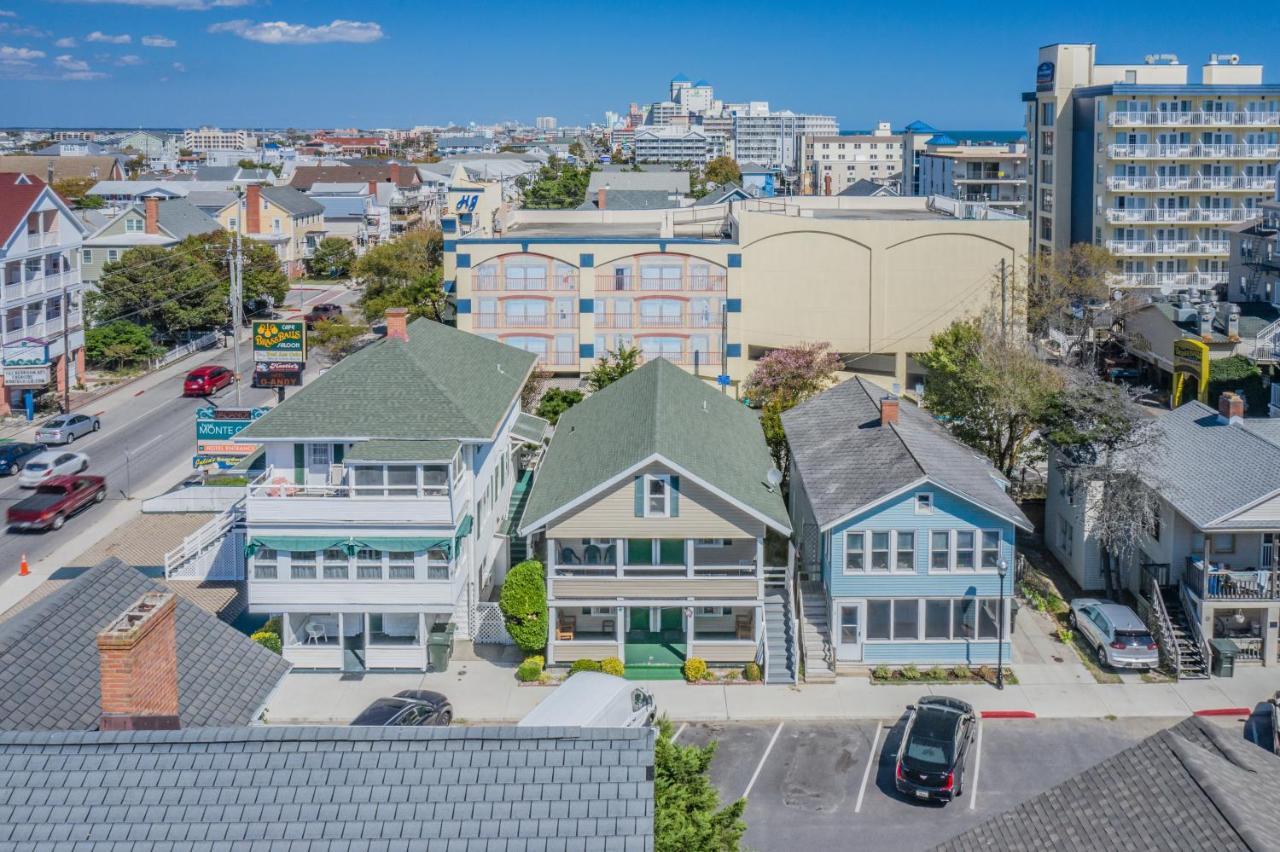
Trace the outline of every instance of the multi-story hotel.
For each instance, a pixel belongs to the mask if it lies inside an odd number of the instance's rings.
[[[888,122],[881,122],[871,134],[837,135],[805,135],[803,142],[801,168],[803,194],[837,195],[859,180],[869,180],[886,185],[900,183],[903,166],[902,136],[894,134]]]
[[[669,125],[657,127],[643,127],[636,130],[634,138],[635,158],[638,163],[689,164],[704,164],[725,153],[725,138],[722,134],[706,132],[700,129],[677,125]]]
[[[978,201],[1025,216],[1027,193],[1027,151],[1024,143],[962,145],[944,134],[939,134],[928,142],[918,160],[918,194],[923,196],[942,195],[967,201]]]
[[[1024,94],[1031,163],[1032,252],[1052,252],[1083,241],[1107,247],[1120,261],[1117,285],[1173,291],[1190,287],[1214,287],[1227,284],[1227,228],[1258,215],[1258,204],[1276,193],[1275,165],[1280,156],[1280,85],[1262,83],[1262,65],[1241,65],[1237,56],[1214,55],[1202,69],[1200,83],[1188,82],[1188,68],[1171,55],[1149,56],[1143,65],[1098,65],[1094,44],[1055,44],[1040,48],[1035,91]]]
[[[734,116],[733,131],[733,155],[739,162],[761,165],[794,176],[799,174],[803,150],[803,141],[806,136],[837,136],[839,129],[836,118],[826,115],[799,114],[786,110],[761,114],[738,114]]]
[[[257,147],[257,139],[255,135],[245,130],[224,131],[218,128],[202,127],[197,130],[185,130],[183,134],[183,147],[196,151],[233,151],[250,150]]]

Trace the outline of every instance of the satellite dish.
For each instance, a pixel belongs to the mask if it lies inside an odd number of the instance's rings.
[[[779,486],[782,480],[782,473],[775,467],[771,467],[766,474],[766,480],[771,490]]]

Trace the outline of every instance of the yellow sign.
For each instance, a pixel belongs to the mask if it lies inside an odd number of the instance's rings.
[[[284,321],[269,320],[253,322],[253,352],[255,361],[305,362],[306,350],[306,326],[304,321]]]
[[[1188,378],[1194,380],[1196,388],[1196,399],[1206,403],[1209,379],[1209,348],[1203,341],[1192,339],[1179,339],[1173,343],[1173,383],[1171,407],[1176,408],[1184,402],[1184,390]]]

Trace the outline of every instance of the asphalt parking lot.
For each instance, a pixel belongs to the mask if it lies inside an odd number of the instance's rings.
[[[745,847],[753,850],[871,848],[925,850],[1051,787],[1179,720],[1143,718],[1113,720],[983,720],[967,763],[964,796],[945,806],[907,800],[895,791],[893,773],[903,720],[759,723],[693,723],[677,726],[677,741],[683,744],[719,743],[710,773],[725,802],[747,795]]]

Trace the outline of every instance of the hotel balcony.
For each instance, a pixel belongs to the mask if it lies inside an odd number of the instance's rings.
[[[713,329],[721,329],[723,314],[718,311],[686,311],[673,314],[647,314],[637,311],[626,313],[598,312],[594,315],[596,329],[646,329],[650,328]]]
[[[1182,191],[1199,190],[1224,191],[1274,192],[1277,179],[1273,176],[1217,176],[1189,175],[1187,176],[1109,176],[1106,182],[1107,188],[1112,191]]]
[[[958,184],[973,183],[1015,185],[1027,183],[1027,174],[1019,173],[999,175],[995,173],[989,174],[954,174],[951,181]]]
[[[626,292],[630,291],[649,292],[724,292],[727,288],[727,272],[717,270],[702,273],[677,276],[649,276],[642,274],[637,275],[627,270],[616,269],[612,272],[601,272],[596,274],[595,289],[597,296],[610,292]]]
[[[47,274],[30,277],[24,282],[11,273],[5,280],[0,296],[5,301],[43,295],[56,295],[68,287],[78,285],[81,281],[79,270],[66,270],[68,271]]]
[[[1226,284],[1228,280],[1227,271],[1211,272],[1187,271],[1189,272],[1127,272],[1114,274],[1111,278],[1111,286],[1130,288],[1158,288],[1165,292],[1191,288],[1199,288],[1204,289]]]
[[[1280,112],[1266,111],[1209,112],[1199,111],[1174,112],[1168,111],[1154,111],[1152,112],[1113,112],[1108,114],[1107,125],[1115,127],[1162,126],[1209,126],[1213,127],[1230,126],[1258,127],[1280,125]]]
[[[1246,208],[1207,208],[1191,207],[1189,208],[1110,208],[1106,210],[1106,221],[1113,224],[1134,223],[1237,223],[1258,217],[1258,211]]]
[[[527,315],[511,315],[499,313],[478,313],[473,315],[476,329],[577,329],[579,324],[579,314],[574,311],[565,313],[548,312],[550,313]]]
[[[249,524],[269,524],[292,523],[332,526],[363,524],[384,525],[454,525],[462,519],[470,504],[470,490],[461,476],[450,484],[446,473],[441,480],[428,476],[411,485],[363,485],[356,482],[351,467],[335,465],[331,467],[330,484],[296,483],[294,470],[270,468],[246,486],[246,511]]]
[[[1262,159],[1273,160],[1280,157],[1280,144],[1246,144],[1177,143],[1173,144],[1114,144],[1106,146],[1108,157],[1115,159]]]
[[[1229,242],[1225,240],[1196,240],[1108,240],[1105,244],[1106,248],[1114,254],[1123,256],[1144,255],[1226,255],[1229,251]]]
[[[529,277],[501,276],[494,274],[481,274],[474,277],[474,291],[530,292],[551,291],[572,292],[578,289],[579,274],[575,272],[567,272],[545,277]]]

